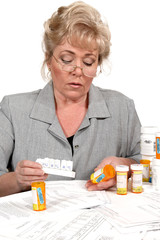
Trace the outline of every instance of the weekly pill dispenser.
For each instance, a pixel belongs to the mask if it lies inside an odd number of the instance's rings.
[[[75,178],[76,172],[72,171],[73,166],[73,162],[69,160],[64,160],[54,159],[46,158],[42,159],[40,158],[35,161],[39,163],[42,165],[42,169],[45,173],[50,174],[61,176],[69,177],[71,178]]]

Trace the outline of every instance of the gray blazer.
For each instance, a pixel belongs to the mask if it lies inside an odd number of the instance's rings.
[[[110,90],[101,89],[92,85],[89,92],[89,105],[87,113],[81,125],[73,138],[73,146],[74,152],[73,157],[71,147],[63,132],[56,115],[55,111],[54,92],[52,82],[49,82],[42,90],[26,93],[12,95],[4,97],[0,106],[0,175],[7,172],[8,165],[11,165],[13,171],[16,168],[17,162],[21,160],[28,159],[34,161],[38,158],[50,158],[63,160],[63,159],[73,161],[73,170],[76,171],[76,179],[89,179],[90,175],[94,169],[105,157],[112,156],[132,158],[138,161],[140,157],[140,123],[132,100],[118,92]],[[48,180],[70,179],[69,178],[51,175],[49,175]]]

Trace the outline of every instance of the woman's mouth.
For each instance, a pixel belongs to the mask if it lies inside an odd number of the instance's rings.
[[[82,84],[74,82],[72,82],[68,84],[73,88],[79,88],[83,85]]]

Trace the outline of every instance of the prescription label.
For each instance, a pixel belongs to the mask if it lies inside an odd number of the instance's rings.
[[[41,187],[37,188],[38,195],[40,203],[41,204],[45,203],[44,202],[44,201],[41,188],[39,188]]]
[[[97,184],[98,183],[106,176],[103,174],[101,174],[96,180]]]
[[[142,191],[142,171],[133,171],[132,174],[132,184],[131,189],[132,187],[132,192],[137,193],[143,192]]]
[[[157,140],[157,153],[160,154],[160,139],[158,137]]]
[[[127,194],[128,177],[128,176],[127,172],[117,172],[117,194],[123,195]]]
[[[149,182],[150,174],[150,165],[148,164],[143,164],[143,182]]]
[[[43,182],[34,182],[31,184],[32,194],[33,210],[37,211],[41,211],[46,209],[46,203],[45,188],[45,183]]]
[[[96,178],[102,174],[102,169],[100,169],[95,172],[94,172],[93,176],[94,174],[94,178]]]

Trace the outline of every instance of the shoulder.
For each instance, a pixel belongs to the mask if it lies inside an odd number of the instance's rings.
[[[100,87],[94,86],[94,87],[103,97],[105,101],[110,102],[110,101],[113,102],[113,101],[120,102],[120,101],[127,102],[133,102],[133,99],[132,99],[124,94],[118,91],[109,89],[105,89]]]
[[[4,96],[0,105],[1,110],[5,113],[6,112],[15,111],[17,109],[24,112],[27,111],[27,112],[30,111],[34,104],[41,90],[40,89],[38,90],[30,92],[22,93],[21,93],[9,95]]]
[[[25,99],[28,100],[34,98],[38,95],[41,90],[41,89],[33,91],[30,92],[18,93],[4,96],[4,99],[8,99],[12,101],[17,101]]]
[[[112,109],[114,111],[122,111],[123,113],[123,109],[125,111],[132,111],[135,107],[133,99],[130,98],[124,94],[118,91],[114,90],[101,88],[99,87],[95,87],[96,89],[102,97],[105,102],[107,107],[111,110]]]
[[[112,100],[112,99],[116,100],[120,101],[118,100],[123,100],[128,101],[132,100],[132,99],[120,92],[115,90],[101,88],[99,87],[96,88],[101,92],[102,96],[103,94],[104,99],[108,100]]]
[[[53,100],[53,89],[52,82],[48,82],[43,88],[35,91],[23,93],[14,94],[6,96],[3,98],[1,103],[0,104],[0,111],[4,113],[6,115],[11,117],[11,115],[14,115],[15,117],[16,113],[20,116],[21,114],[25,114],[29,115],[32,111],[37,102],[37,108],[39,109],[40,104],[43,108],[46,104],[47,106],[46,108],[50,105]]]

